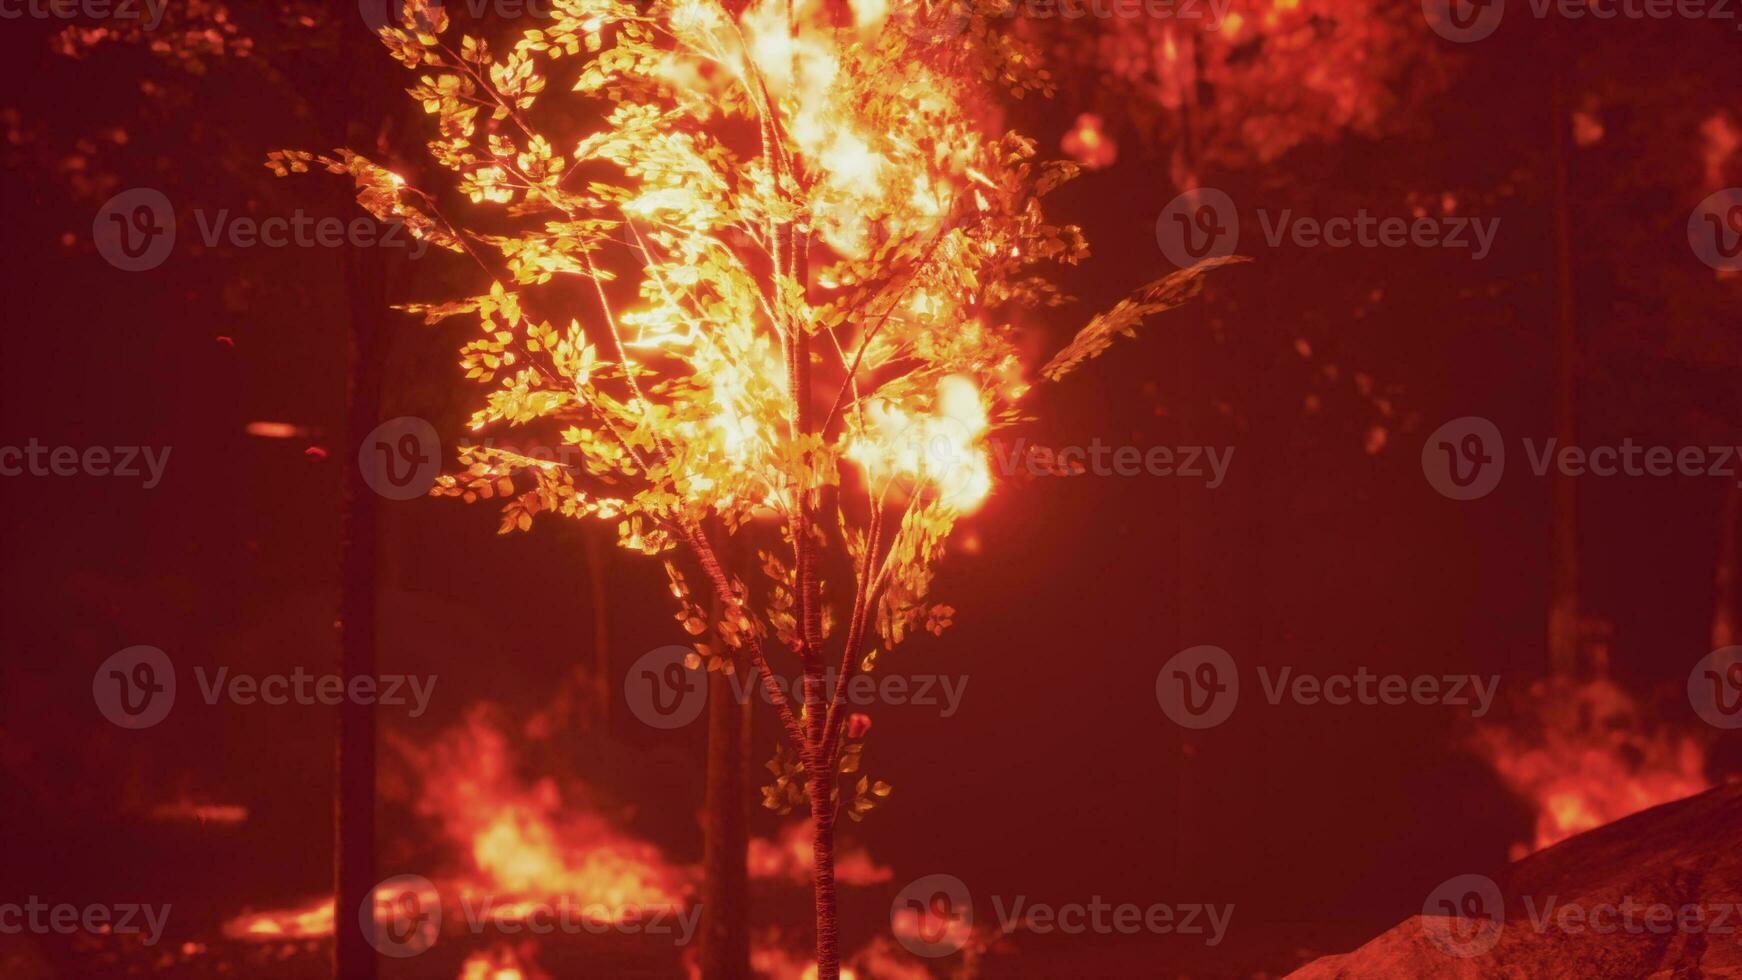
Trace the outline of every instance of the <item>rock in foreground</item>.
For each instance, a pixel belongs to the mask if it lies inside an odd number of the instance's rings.
[[[1290,980],[1346,980],[1397,977],[1438,978],[1658,978],[1662,980],[1742,978],[1742,784],[1733,784],[1642,812],[1568,840],[1510,866],[1494,876],[1466,875],[1448,881],[1427,898],[1423,913],[1410,918],[1351,953],[1322,957],[1290,975]]]

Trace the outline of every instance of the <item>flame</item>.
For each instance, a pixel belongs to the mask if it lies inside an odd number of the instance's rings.
[[[169,822],[191,821],[204,825],[238,825],[246,822],[249,815],[248,808],[242,805],[202,803],[185,798],[173,802],[160,804],[151,808],[150,815],[153,819]]]
[[[549,980],[549,975],[537,968],[533,961],[531,944],[522,944],[521,947],[503,946],[473,954],[466,959],[462,966],[459,980]]]
[[[853,957],[853,961],[864,970],[865,974],[878,980],[932,980],[931,972],[902,950],[888,936],[876,936],[866,947]]]
[[[812,823],[806,820],[791,823],[781,828],[776,838],[752,838],[749,842],[747,862],[750,877],[760,879],[783,879],[800,883],[809,883],[814,865],[814,853],[812,847]],[[890,868],[876,864],[864,849],[838,843],[835,858],[835,877],[838,884],[862,886],[891,881],[894,875]]]
[[[224,924],[222,931],[227,938],[256,941],[309,939],[332,936],[334,923],[333,904],[330,898],[315,899],[301,907],[240,915]]]
[[[494,725],[489,707],[474,708],[463,723],[425,750],[405,749],[424,782],[416,811],[437,820],[455,846],[469,856],[471,868],[458,884],[464,894],[494,896],[500,904],[492,911],[511,916],[531,903],[565,899],[586,907],[591,919],[602,905],[614,922],[638,914],[640,910],[682,905],[691,888],[689,872],[667,862],[656,847],[615,830],[603,815],[574,800],[566,803],[554,780],[545,778],[526,785],[515,775],[508,737]]]
[[[1742,134],[1726,112],[1718,110],[1701,123],[1700,131],[1703,139],[1703,154],[1707,181],[1714,187],[1724,183],[1723,176],[1727,163],[1742,143]]]
[[[989,425],[985,406],[972,380],[957,374],[939,380],[932,416],[912,418],[902,409],[881,399],[869,400],[866,410],[871,432],[861,433],[848,445],[847,456],[861,466],[872,482],[902,475],[937,490],[941,505],[961,513],[971,512],[986,498],[991,488],[990,461],[980,439]]]
[[[966,155],[961,148],[933,145],[922,119],[914,117],[909,128],[864,124],[867,117],[859,106],[842,103],[850,89],[840,84],[843,48],[835,33],[831,5],[803,0],[757,0],[737,17],[752,61],[788,120],[787,131],[803,170],[821,178],[813,190],[812,210],[818,236],[843,257],[862,258],[869,254],[875,223],[884,236],[930,233],[949,211],[950,188]],[[705,51],[711,38],[723,38],[726,28],[719,16],[698,6],[674,13],[674,29],[697,37]],[[890,12],[887,0],[856,0],[851,10],[855,26],[866,36],[874,34]],[[904,202],[918,202],[917,214],[897,205]],[[682,189],[661,188],[660,195],[682,194]],[[739,76],[745,69],[729,62],[727,69]],[[934,103],[939,113],[948,107],[941,98]],[[668,202],[657,202],[654,209],[665,210]]]
[[[684,905],[693,889],[693,870],[667,862],[656,846],[624,834],[582,800],[566,799],[549,777],[527,784],[518,778],[509,739],[494,723],[489,705],[471,710],[464,721],[421,748],[402,737],[392,737],[422,783],[415,809],[440,824],[459,872],[434,880],[440,893],[479,905],[489,899],[488,917],[497,922],[523,920],[536,909],[565,903],[583,917],[599,924],[620,923],[648,911]],[[222,932],[231,938],[258,941],[331,937],[334,923],[332,900],[325,896],[296,907],[243,914],[226,923]],[[513,980],[512,976],[485,974],[491,980]],[[528,971],[519,980],[534,980],[542,975]],[[457,915],[460,904],[443,907]]]
[[[1102,169],[1112,165],[1117,160],[1117,145],[1105,131],[1104,122],[1100,116],[1092,113],[1085,113],[1078,116],[1074,126],[1061,140],[1061,150],[1085,168],[1091,170]]]
[[[268,421],[251,421],[245,427],[246,434],[262,438],[285,439],[305,437],[311,434],[312,430],[307,427],[284,422]]]
[[[974,927],[959,916],[942,917],[929,908],[919,909],[910,907],[892,910],[891,929],[896,936],[906,939],[922,939],[927,942],[957,947],[966,946],[974,937]]]
[[[751,970],[756,976],[772,980],[816,980],[818,973],[816,963],[809,958],[809,954],[795,952],[763,942],[753,943],[751,954]],[[841,980],[856,980],[858,974],[850,967],[843,963],[840,969]]]
[[[1601,677],[1587,682],[1541,680],[1531,685],[1529,702],[1512,725],[1490,724],[1476,731],[1475,746],[1514,793],[1534,805],[1537,812],[1533,842],[1512,847],[1513,860],[1656,805],[1690,796],[1707,789],[1704,742],[1690,735],[1647,727],[1637,700],[1611,681]]]

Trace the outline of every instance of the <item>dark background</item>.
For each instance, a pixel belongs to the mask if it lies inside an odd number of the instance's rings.
[[[1466,716],[1448,707],[1269,707],[1253,685],[1229,724],[1185,734],[1156,707],[1155,672],[1182,647],[1216,643],[1243,663],[1307,672],[1499,673],[1508,693],[1546,672],[1549,486],[1515,457],[1496,493],[1462,505],[1436,494],[1420,471],[1421,440],[1446,419],[1481,414],[1517,442],[1552,436],[1551,76],[1604,122],[1603,140],[1570,149],[1582,442],[1705,445],[1739,441],[1737,284],[1700,263],[1686,243],[1687,213],[1712,190],[1700,123],[1740,104],[1742,68],[1734,22],[1587,22],[1557,31],[1518,15],[1487,43],[1453,47],[1419,28],[1444,86],[1390,105],[1379,130],[1308,139],[1273,159],[1201,164],[1200,179],[1241,201],[1250,265],[1218,274],[1203,299],[1161,319],[1037,403],[1046,441],[1235,446],[1229,482],[1216,490],[1165,478],[1086,478],[1005,484],[966,525],[934,591],[959,610],[954,629],[899,650],[900,670],[968,675],[961,713],[878,708],[867,764],[898,789],[890,805],[849,832],[901,881],[943,870],[982,893],[1052,902],[1234,902],[1229,958],[1348,948],[1412,912],[1443,878],[1497,867],[1534,819],[1465,744]],[[333,717],[328,709],[207,707],[194,698],[193,665],[253,672],[334,669],[344,420],[347,329],[341,249],[202,248],[192,212],[358,214],[341,178],[272,179],[260,162],[269,149],[341,146],[344,127],[410,82],[387,56],[349,61],[347,45],[370,38],[343,3],[333,33],[256,58],[211,57],[197,75],[125,44],[72,60],[51,50],[51,24],[15,20],[4,27],[5,315],[0,332],[0,444],[172,446],[160,486],[119,478],[6,477],[0,539],[0,778],[1,898],[34,893],[70,901],[178,900],[210,917],[320,893],[329,879]],[[498,539],[494,509],[420,498],[383,507],[379,669],[440,676],[430,715],[383,725],[427,738],[482,700],[534,712],[592,661],[592,610],[580,528],[553,524]],[[1586,614],[1612,624],[1614,674],[1669,726],[1698,729],[1680,686],[1709,645],[1722,478],[1581,480],[1581,563]],[[1053,103],[1013,105],[1009,121],[1053,152],[1079,110],[1103,111],[1120,160],[1059,193],[1053,215],[1083,225],[1096,254],[1069,282],[1081,304],[1032,316],[1053,347],[1089,314],[1168,268],[1155,243],[1155,217],[1177,193],[1164,136],[1106,103],[1116,86],[1084,68]],[[554,766],[597,787],[676,860],[698,860],[703,727],[661,734],[619,717],[562,738]],[[1252,212],[1407,214],[1413,200],[1443,196],[1501,224],[1494,252],[1481,262],[1454,250],[1268,248]],[[393,335],[382,415],[431,418],[451,450],[466,410],[454,354],[462,328],[425,328],[409,319]],[[96,664],[135,643],[165,649],[180,668],[184,700],[162,726],[132,734],[104,723],[89,696]],[[122,273],[91,247],[91,219],[110,194],[136,185],[161,188],[177,206],[181,239],[161,269]],[[607,569],[614,666],[683,637],[670,615],[658,566],[617,551]],[[443,297],[472,280],[457,259],[383,262],[391,300]],[[188,796],[248,807],[242,829],[165,827],[142,816],[155,804]],[[1105,942],[1126,970],[1158,964],[1154,938]],[[415,148],[426,119],[405,102],[381,139]],[[848,950],[884,928],[875,900],[844,922]],[[256,419],[307,426],[307,438],[274,441],[244,434]],[[1734,745],[1716,745],[1709,775],[1722,779],[1735,764]],[[1391,412],[1354,390],[1356,371],[1375,378]],[[1045,948],[996,969],[1048,971]]]

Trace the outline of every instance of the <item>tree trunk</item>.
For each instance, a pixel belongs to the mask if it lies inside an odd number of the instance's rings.
[[[1737,582],[1738,541],[1739,521],[1742,517],[1742,488],[1732,481],[1727,487],[1721,515],[1717,556],[1714,575],[1714,594],[1710,641],[1713,650],[1738,644]]]
[[[337,455],[344,471],[339,617],[341,677],[346,678],[376,675],[380,497],[366,482],[359,463],[359,450],[366,435],[381,421],[386,362],[398,320],[388,307],[387,266],[380,248],[351,248],[345,252],[345,286],[349,309],[349,355],[345,433]],[[375,980],[378,956],[360,927],[359,912],[378,882],[375,845],[376,770],[377,766],[376,717],[373,706],[345,699],[338,708],[334,812],[335,976],[347,980]],[[344,90],[342,100],[327,89],[316,104],[333,112],[322,120],[346,146],[373,146],[384,155],[388,113],[375,87],[354,85],[382,55],[380,43],[362,31],[345,31],[338,56],[340,76],[352,82],[323,81]]]
[[[1571,122],[1564,101],[1562,74],[1566,65],[1557,63],[1552,84],[1551,106],[1556,302],[1554,345],[1554,428],[1560,446],[1577,445],[1576,386],[1577,330],[1567,154],[1567,131]],[[1576,486],[1573,478],[1557,467],[1551,477],[1551,593],[1547,628],[1551,675],[1573,677],[1581,672],[1578,527]],[[1558,60],[1560,43],[1555,39]]]
[[[593,716],[597,731],[611,732],[613,677],[610,655],[610,636],[609,596],[607,584],[609,543],[605,541],[603,529],[583,528],[581,533],[583,548],[588,569],[589,589],[593,620]]]
[[[751,711],[734,694],[732,678],[720,672],[709,672],[708,739],[704,819],[703,943],[701,973],[703,980],[734,980],[750,976],[748,853],[748,807],[747,724]]]
[[[813,882],[815,899],[817,974],[818,980],[839,980],[839,959],[833,853],[834,849],[834,811],[832,774],[819,773],[826,767],[818,766],[813,771],[809,784],[813,834]]]
[[[381,272],[371,255],[358,254],[346,265],[352,320],[345,438],[338,454],[344,467],[344,505],[340,592],[340,675],[346,679],[376,675],[376,636],[379,496],[364,481],[357,452],[367,434],[379,423],[383,364],[387,342],[380,313],[386,308],[378,293]],[[358,914],[377,882],[374,847],[374,811],[376,768],[376,720],[372,704],[348,698],[338,705],[334,820],[335,838],[335,975],[346,980],[374,980],[377,956],[359,925]]]

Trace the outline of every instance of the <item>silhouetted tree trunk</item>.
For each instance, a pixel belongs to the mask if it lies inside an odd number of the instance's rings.
[[[1563,91],[1563,64],[1558,39],[1554,43],[1557,58],[1552,85],[1551,106],[1554,227],[1553,231],[1556,304],[1554,335],[1554,427],[1559,446],[1576,446],[1578,437],[1576,409],[1577,334],[1575,287],[1567,154],[1567,134],[1570,124]],[[1577,493],[1574,479],[1556,467],[1551,474],[1551,589],[1547,631],[1551,674],[1568,677],[1581,671]]]
[[[1738,542],[1739,522],[1742,522],[1742,488],[1732,481],[1727,484],[1720,520],[1717,558],[1714,576],[1714,594],[1710,641],[1711,649],[1736,645],[1738,640],[1737,580]]]
[[[735,696],[731,679],[719,672],[709,672],[707,763],[704,806],[704,854],[702,980],[732,980],[750,976],[748,853],[748,827],[751,797],[749,760],[753,717],[749,701],[742,702]],[[741,681],[755,682],[754,669],[745,657],[733,657]],[[712,621],[721,620],[723,605],[717,593],[713,597]],[[725,538],[721,554],[730,559],[731,541]]]
[[[604,530],[582,529],[582,542],[588,569],[590,598],[593,616],[593,660],[594,716],[599,731],[610,732],[614,686],[610,652],[610,629],[608,581],[609,543],[604,538]]]
[[[383,325],[384,299],[380,294],[380,264],[369,250],[354,250],[346,268],[351,320],[346,432],[337,454],[345,467],[340,610],[340,672],[345,679],[376,674],[376,648],[379,496],[366,484],[358,463],[358,446],[380,420],[382,379],[387,341]],[[376,883],[374,816],[376,765],[376,724],[372,705],[345,698],[338,707],[337,781],[335,803],[335,975],[346,980],[371,980],[376,974],[375,953],[358,925],[358,913]]]
[[[1207,606],[1204,601],[1218,584],[1204,570],[1204,556],[1216,540],[1204,497],[1187,487],[1184,480],[1165,480],[1178,541],[1174,552],[1176,583],[1175,606],[1169,618],[1175,626],[1170,654],[1186,647],[1186,638],[1217,634],[1214,625],[1204,622]],[[1191,842],[1200,838],[1205,818],[1200,789],[1205,771],[1197,733],[1176,725],[1168,725],[1175,768],[1175,801],[1177,820],[1171,836],[1176,873],[1192,867],[1199,851]],[[1198,129],[1207,94],[1203,86],[1204,54],[1198,35],[1194,32],[1184,34],[1191,56],[1177,61],[1181,89],[1189,94],[1175,110],[1175,139],[1169,156],[1173,191],[1180,193],[1201,188]],[[1181,329],[1168,333],[1178,403],[1195,407],[1200,395],[1198,329]],[[1180,441],[1186,441],[1185,412],[1178,412]],[[1192,317],[1203,317],[1202,309],[1190,311]]]
[[[388,308],[385,261],[379,248],[350,248],[345,255],[345,283],[350,323],[345,433],[336,453],[344,470],[340,613],[340,674],[346,679],[376,675],[380,496],[367,484],[359,465],[359,449],[366,435],[381,422],[384,375],[397,315]],[[359,912],[378,881],[375,846],[375,811],[377,762],[376,717],[372,705],[344,699],[339,706],[335,806],[335,976],[344,980],[375,980],[378,957],[359,924]],[[332,119],[348,146],[378,146],[385,138],[386,111],[375,94],[364,94],[335,79],[341,90],[324,89],[316,104],[335,107]],[[342,37],[338,61],[345,79],[353,79],[382,54],[380,43],[363,31],[346,31]]]
[[[708,748],[705,798],[702,980],[733,980],[750,975],[748,852],[749,772],[748,764],[750,707],[735,697],[732,680],[720,672],[709,673]]]

